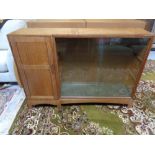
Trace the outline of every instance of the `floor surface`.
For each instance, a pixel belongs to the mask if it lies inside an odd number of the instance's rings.
[[[13,89],[17,90],[13,93],[13,95],[10,100],[6,101],[6,102],[1,113],[0,118],[0,134],[8,134],[10,128],[19,110],[25,99],[25,95],[23,89],[18,86],[19,85],[15,85],[8,88],[9,89]],[[5,96],[9,90],[7,92],[7,89],[5,93],[3,93],[3,96]]]

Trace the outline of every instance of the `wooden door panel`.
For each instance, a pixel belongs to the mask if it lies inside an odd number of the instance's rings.
[[[12,49],[18,69],[20,74],[20,78],[22,82],[22,84],[25,90],[27,98],[30,100],[32,99],[36,101],[40,101],[42,99],[57,99],[58,97],[58,92],[56,74],[55,69],[56,63],[55,59],[56,55],[53,42],[53,38],[49,37],[31,36],[16,36],[14,37],[9,37],[9,41],[11,42]]]
[[[17,49],[18,49],[21,61],[22,64],[25,65],[45,65],[49,64],[48,59],[48,51],[47,46],[45,41],[41,41],[36,39],[32,42],[19,42],[15,43],[17,44]]]
[[[53,96],[53,90],[51,77],[51,73],[49,69],[25,69],[24,72],[25,72],[25,76],[26,76],[29,89],[30,95],[33,96]]]

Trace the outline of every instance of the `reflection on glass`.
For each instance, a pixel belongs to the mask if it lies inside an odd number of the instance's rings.
[[[131,96],[132,89],[135,83],[136,77],[143,59],[148,39],[144,38],[98,38],[91,39],[85,38],[57,38],[56,41],[57,50],[61,84],[61,96],[70,96],[74,97],[78,96],[85,97],[118,97]]]

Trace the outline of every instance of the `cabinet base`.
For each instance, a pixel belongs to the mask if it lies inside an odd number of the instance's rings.
[[[88,98],[62,98],[58,100],[44,99],[27,99],[27,104],[30,109],[32,106],[39,105],[45,105],[49,104],[50,105],[55,105],[59,107],[57,108],[61,108],[61,105],[66,104],[76,104],[87,103],[87,104],[91,103],[108,104],[114,104],[118,105],[116,104],[128,105],[128,108],[131,108],[132,106],[132,98],[130,97],[121,97],[123,98],[116,97],[113,97],[109,98],[90,98],[92,99]]]

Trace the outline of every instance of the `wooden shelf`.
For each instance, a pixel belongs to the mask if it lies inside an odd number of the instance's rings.
[[[31,28],[115,28],[113,27],[120,28],[140,28],[145,29],[146,25],[146,22],[142,20],[124,19],[39,19],[35,20],[29,20],[27,23],[28,27]]]
[[[37,28],[35,27],[42,28],[63,28],[61,27],[66,28],[84,28],[86,26],[85,21],[86,20],[80,19],[75,19],[77,20],[71,19],[62,19],[64,20],[58,19],[60,20],[56,19],[42,19],[38,20],[31,20],[27,22],[28,27],[31,28]]]
[[[145,21],[132,19],[86,19],[86,26],[90,28],[100,28],[104,27],[111,28],[117,27],[118,28],[141,28],[145,29],[146,23]]]

